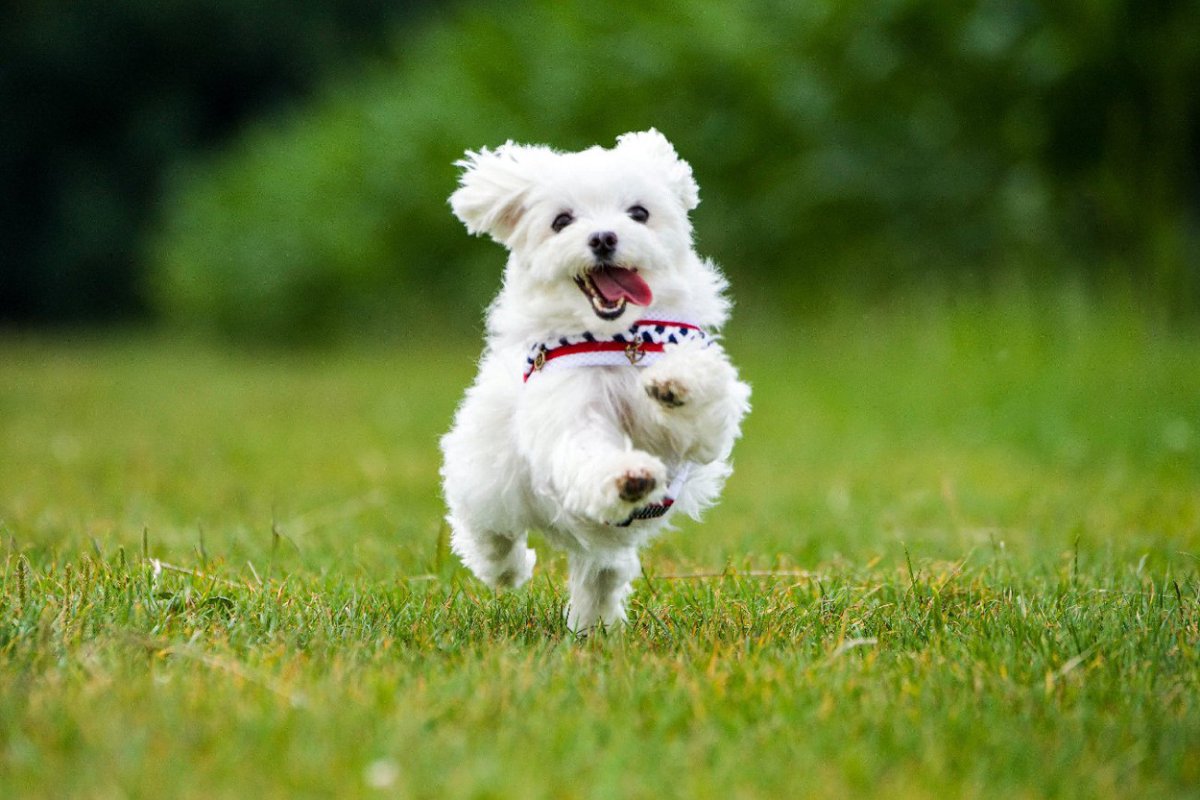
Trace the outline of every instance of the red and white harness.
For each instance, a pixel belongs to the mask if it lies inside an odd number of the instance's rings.
[[[648,366],[661,357],[666,346],[695,340],[708,341],[708,335],[698,326],[689,322],[647,319],[637,321],[629,329],[607,337],[597,336],[589,332],[562,337],[554,341],[540,342],[532,346],[526,360],[523,375],[526,383],[534,373],[566,368],[588,366]]]
[[[603,366],[622,366],[645,367],[661,358],[666,347],[691,341],[711,342],[706,332],[697,325],[684,321],[645,319],[636,322],[626,330],[611,336],[599,336],[586,332],[536,344],[531,347],[524,366],[523,379],[527,383],[534,374],[567,368]],[[614,526],[627,527],[636,521],[659,518],[668,512],[686,481],[691,465],[685,461],[678,470],[661,501],[634,510],[629,518]]]

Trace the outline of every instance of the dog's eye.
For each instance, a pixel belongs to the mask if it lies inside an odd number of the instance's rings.
[[[650,215],[647,209],[640,205],[634,205],[627,209],[628,216],[635,221],[641,223],[646,223]]]
[[[569,225],[574,221],[574,217],[569,212],[565,212],[559,214],[553,221],[551,225],[552,230],[556,233],[559,232]]]

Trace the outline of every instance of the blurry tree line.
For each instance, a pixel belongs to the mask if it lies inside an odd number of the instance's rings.
[[[1076,277],[1129,290],[1161,308],[1190,313],[1200,297],[1200,4],[1188,0],[838,1],[681,4],[659,0],[573,4],[544,0],[463,3],[428,14],[419,26],[383,26],[383,3],[312,4],[310,26],[285,26],[309,5],[206,6],[179,20],[176,10],[145,11],[144,55],[108,99],[80,86],[69,104],[44,91],[24,122],[0,122],[5,142],[27,135],[34,161],[6,146],[3,174],[43,204],[27,208],[6,189],[4,222],[31,243],[12,273],[19,280],[73,295],[64,313],[91,313],[94,285],[124,287],[107,298],[114,310],[135,308],[144,296],[165,319],[190,320],[243,337],[309,338],[348,328],[409,324],[434,312],[474,319],[497,286],[502,255],[495,245],[469,238],[445,206],[462,151],[514,139],[577,149],[650,125],[663,130],[695,168],[703,200],[694,217],[702,251],[726,266],[741,297],[794,309],[840,294],[877,295],[922,284],[985,286],[1014,274],[1034,282]],[[76,41],[47,33],[22,58],[33,71],[75,52],[77,74],[86,76],[96,34],[76,32]],[[70,114],[107,132],[64,146],[26,126]],[[320,82],[314,97],[286,112],[260,116],[279,96]],[[375,48],[351,70],[317,80],[344,52]],[[237,119],[258,118],[220,149],[209,148]],[[120,142],[86,162],[106,136]],[[201,47],[196,14],[210,25]]]
[[[381,48],[398,21],[412,17],[423,0],[171,0],[38,0],[2,4],[0,13],[0,322],[97,320],[124,317],[145,312],[143,239],[152,225],[164,175],[171,165],[220,145],[247,119],[279,108],[288,100],[303,97],[341,65]]]

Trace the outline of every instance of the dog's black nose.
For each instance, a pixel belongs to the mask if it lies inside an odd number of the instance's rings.
[[[618,236],[613,232],[607,231],[593,233],[589,238],[588,243],[590,248],[595,255],[602,258],[609,256],[615,251],[618,241]]]

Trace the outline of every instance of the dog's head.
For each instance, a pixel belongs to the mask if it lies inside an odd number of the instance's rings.
[[[458,164],[463,170],[460,187],[449,199],[455,214],[473,234],[488,234],[512,252],[504,285],[535,313],[550,312],[576,319],[585,327],[599,320],[632,322],[638,311],[625,315],[629,306],[648,307],[657,295],[671,296],[685,276],[692,244],[688,212],[698,205],[698,189],[691,170],[661,133],[652,130],[622,135],[612,149],[594,147],[577,153],[560,153],[545,147],[508,143],[496,149],[468,153]]]

